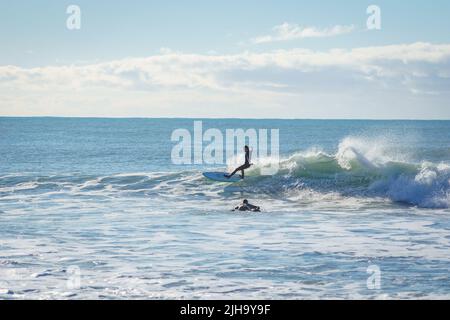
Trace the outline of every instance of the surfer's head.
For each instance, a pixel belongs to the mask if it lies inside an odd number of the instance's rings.
[[[249,152],[249,147],[246,145],[244,148],[245,152]]]
[[[246,199],[244,199],[243,202],[244,204],[248,204],[248,200]]]

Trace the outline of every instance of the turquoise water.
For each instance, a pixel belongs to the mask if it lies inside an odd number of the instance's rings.
[[[273,176],[261,176],[259,164],[249,170],[245,182],[230,185],[214,183],[203,178],[201,172],[209,170],[227,170],[226,166],[196,165],[176,165],[171,162],[171,132],[179,127],[193,131],[193,119],[86,119],[52,118],[0,118],[0,298],[72,298],[76,299],[99,298],[247,298],[300,299],[323,298],[450,298],[450,235],[450,121],[212,120],[203,119],[203,129],[274,128],[280,131],[280,171]],[[229,211],[244,198],[264,208],[261,214],[239,214]],[[367,268],[375,266],[380,269],[380,287],[369,289]],[[79,287],[67,285],[73,276],[73,268],[79,271]]]

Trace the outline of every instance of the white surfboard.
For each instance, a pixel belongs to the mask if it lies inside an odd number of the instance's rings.
[[[226,178],[225,175],[228,173],[222,172],[204,172],[203,175],[207,178],[214,181],[221,182],[227,182],[232,183],[236,182],[241,181],[241,179],[239,175],[237,174],[230,178]]]

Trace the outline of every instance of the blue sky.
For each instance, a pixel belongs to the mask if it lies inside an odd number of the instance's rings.
[[[245,106],[245,117],[352,118],[450,118],[448,78],[450,33],[450,1],[443,1],[319,1],[149,1],[21,1],[0,1],[0,96],[3,100],[0,105],[0,115],[147,116],[233,117]],[[382,30],[366,30],[366,9],[371,3],[381,7]],[[79,5],[82,13],[80,30],[67,30],[66,25],[66,7],[71,4]],[[394,56],[381,58],[371,56],[371,51]],[[283,23],[292,38],[281,36]],[[257,43],[256,38],[282,39]],[[322,36],[301,36],[305,30]],[[346,56],[336,54],[336,50],[346,51]],[[439,51],[439,57],[432,56]]]

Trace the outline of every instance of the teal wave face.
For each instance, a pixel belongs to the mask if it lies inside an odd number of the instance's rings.
[[[32,194],[76,195],[133,196],[144,196],[164,199],[170,195],[180,196],[188,201],[196,199],[196,195],[206,195],[204,199],[237,194],[241,189],[258,197],[284,199],[296,194],[312,192],[322,199],[322,195],[335,194],[342,199],[356,197],[370,200],[379,197],[393,201],[421,207],[448,208],[450,149],[450,121],[360,121],[254,120],[237,119],[203,120],[204,128],[217,128],[222,131],[228,128],[278,128],[280,132],[280,152],[282,156],[279,172],[273,176],[261,176],[261,168],[274,160],[261,158],[259,164],[247,172],[247,179],[243,183],[227,188],[205,182],[200,172],[220,170],[207,165],[189,166],[176,166],[171,163],[170,155],[171,151],[170,134],[176,128],[192,128],[193,119],[120,119],[0,118],[2,160],[0,162],[0,196],[4,198]]]

